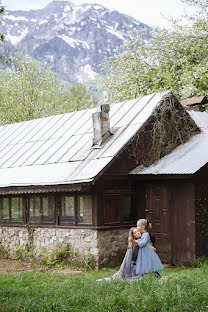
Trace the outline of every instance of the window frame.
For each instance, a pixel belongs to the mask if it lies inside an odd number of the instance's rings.
[[[73,226],[77,225],[77,218],[76,211],[77,211],[76,207],[77,205],[75,195],[71,194],[60,194],[60,199],[59,197],[60,203],[59,223],[58,224],[62,226],[69,225]],[[62,219],[62,197],[74,197],[74,222],[63,222]]]
[[[24,197],[19,195],[17,196],[12,196],[10,195],[9,205],[10,215],[11,224],[23,224],[25,223],[24,210]],[[12,198],[18,198],[16,197],[21,198],[22,198],[22,221],[18,222],[19,221],[12,221]]]
[[[60,209],[58,220],[58,225],[63,226],[68,226],[81,227],[94,226],[95,224],[95,216],[94,199],[94,194],[84,193],[74,194],[68,193],[64,193],[59,195],[59,211]],[[92,222],[90,223],[80,223],[78,219],[79,203],[79,196],[91,196],[92,198]],[[74,207],[75,221],[73,222],[62,222],[62,197],[65,196],[74,197]]]
[[[85,226],[94,225],[94,196],[91,194],[79,194],[75,195],[77,196],[77,204],[76,217],[76,221],[77,221],[76,225],[81,226]],[[85,223],[79,222],[78,217],[78,212],[80,211],[79,206],[80,200],[79,202],[79,197],[81,197],[82,196],[91,196],[92,210],[91,221],[92,219],[91,223]]]
[[[136,201],[136,196],[135,192],[125,192],[127,191],[122,192],[118,191],[120,192],[111,191],[113,192],[108,191],[110,192],[104,192],[103,197],[103,222],[104,226],[117,226],[121,225],[123,226],[127,225],[131,225],[135,224],[137,220]],[[130,198],[130,211],[133,211],[135,208],[135,219],[133,219],[130,221],[124,221],[124,214],[121,208],[118,212],[118,221],[113,222],[109,222],[109,223],[105,221],[105,201],[108,196],[113,198],[114,197],[121,198],[127,196],[131,197]]]
[[[9,220],[6,221],[0,220],[0,224],[5,225],[24,225],[30,222],[34,227],[45,226],[51,227],[55,226],[56,227],[83,228],[90,227],[88,228],[99,227],[109,227],[130,226],[137,221],[136,193],[137,192],[129,190],[106,190],[100,194],[93,192],[51,192],[35,193],[2,195],[0,196],[9,199]],[[112,195],[120,197],[123,196],[130,196],[130,207],[133,216],[132,220],[126,221],[124,219],[124,215],[118,211],[119,217],[117,222],[105,223],[105,196]],[[43,209],[42,203],[43,197],[47,197],[52,195],[53,199],[53,204],[54,210],[53,214],[54,220],[50,222],[41,220],[41,215],[39,218],[38,222],[33,222],[29,220],[29,199],[32,197],[39,197],[41,200],[41,209]],[[78,212],[79,196],[87,196],[91,196],[92,200],[92,216],[91,223],[80,223],[78,219]],[[61,222],[62,210],[61,204],[62,196],[70,196],[74,197],[75,203],[74,211],[75,213],[75,222]],[[12,221],[11,210],[11,197],[21,197],[23,202],[23,207],[22,211],[23,217],[21,222]]]
[[[2,220],[4,219],[0,220],[0,222],[3,224],[7,224],[11,223],[11,209],[10,200],[10,196],[8,196],[4,195],[6,196],[1,196],[2,199],[7,198],[8,200],[8,212],[9,218],[6,220]]]
[[[35,227],[46,225],[47,226],[74,227],[89,227],[95,226],[95,218],[96,220],[95,211],[95,194],[89,193],[82,193],[76,194],[67,192],[59,193],[50,193],[44,192],[46,193],[35,193],[0,195],[1,198],[8,198],[8,205],[9,219],[4,221],[5,220],[0,220],[0,224],[5,225],[24,225],[29,223]],[[78,219],[78,213],[79,209],[78,208],[79,196],[84,196],[86,195],[92,197],[92,223],[80,223]],[[74,197],[75,207],[74,206],[75,218],[75,222],[61,222],[62,210],[61,204],[62,196],[67,196]],[[43,198],[48,196],[52,196],[53,200],[54,214],[53,212],[54,219],[52,222],[44,221],[43,218]],[[12,221],[11,202],[13,197],[18,197],[22,198],[22,222]],[[39,220],[36,222],[30,220],[30,198],[40,198],[40,207]]]
[[[24,196],[18,195],[15,194],[15,196],[9,195],[1,195],[1,198],[7,198],[8,200],[8,205],[9,219],[4,221],[2,220],[0,220],[0,224],[5,224],[20,225],[25,224],[25,220],[24,207]],[[22,221],[13,221],[12,218],[11,204],[12,198],[16,197],[21,198],[22,198]]]
[[[27,196],[25,201],[26,203],[24,209],[25,207],[26,222],[24,223],[29,223],[35,226],[42,225],[56,225],[56,214],[57,216],[56,209],[56,198],[55,194],[49,193],[37,193],[39,194],[34,194]],[[53,198],[53,204],[54,208],[53,217],[53,221],[49,222],[50,221],[43,221],[43,197],[47,197],[45,196],[52,196]],[[37,222],[31,221],[30,218],[30,199],[33,198],[39,198],[40,200],[39,219],[39,221]]]

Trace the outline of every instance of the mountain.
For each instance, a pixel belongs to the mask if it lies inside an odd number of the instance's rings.
[[[115,52],[115,48],[121,45],[125,39],[129,38],[129,30],[138,30],[148,26],[140,22],[133,18],[114,10],[110,10],[98,4],[90,4],[76,5],[68,1],[52,1],[44,9],[25,11],[6,11],[2,18],[1,33],[5,34],[7,40],[16,48],[32,56],[45,64],[49,64],[54,71],[61,73],[66,80],[74,78],[79,81],[84,81],[94,78],[99,71],[99,64],[103,63],[105,57],[112,56]]]

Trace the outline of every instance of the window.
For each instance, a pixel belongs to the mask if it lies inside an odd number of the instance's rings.
[[[29,198],[29,221],[35,223],[54,223],[55,203],[55,197],[52,195],[42,195],[38,196],[39,195],[32,197]]]
[[[55,204],[54,196],[50,195],[51,196],[44,196],[42,199],[42,221],[46,223],[54,222],[54,218]]]
[[[33,197],[29,198],[29,221],[32,222],[40,222],[40,197]]]
[[[104,201],[104,223],[119,223],[120,221],[120,214],[119,216],[120,211],[119,206],[119,202],[120,200],[118,196],[108,195],[109,196],[105,196]]]
[[[66,196],[66,195],[61,197],[61,206],[62,210],[61,217],[61,223],[83,224],[92,224],[92,196],[90,195],[84,195]]]
[[[0,198],[0,221],[4,221],[8,222],[10,218],[9,217],[9,198],[5,197],[1,197],[3,198]]]
[[[0,222],[23,222],[23,201],[22,197],[16,197],[18,196],[14,197],[0,197]]]
[[[104,222],[105,224],[118,223],[125,223],[134,222],[136,219],[136,210],[135,199],[133,196],[127,195],[105,195],[104,198]]]
[[[11,221],[14,222],[22,222],[23,220],[23,199],[20,197],[12,197],[11,200]]]
[[[75,223],[75,200],[74,196],[62,196],[62,213],[61,222],[64,223]]]
[[[87,224],[91,224],[92,222],[92,196],[88,195],[81,195],[83,196],[78,196],[78,223]]]
[[[136,209],[136,200],[135,196],[123,196],[122,199],[121,203],[122,217],[122,223],[134,222],[137,218]]]
[[[67,194],[60,196],[59,194],[55,195],[52,193],[44,194],[29,195],[17,196],[19,195],[0,196],[0,222],[15,223],[31,222],[33,224],[49,224],[76,225],[93,224],[93,196],[89,195],[73,195]]]

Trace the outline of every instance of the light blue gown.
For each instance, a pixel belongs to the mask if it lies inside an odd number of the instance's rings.
[[[136,275],[136,265],[134,264],[132,264],[132,251],[128,246],[128,248],[125,255],[121,265],[119,271],[118,270],[120,276],[127,279],[135,279],[139,276]]]
[[[150,236],[148,232],[144,232],[146,233],[143,233],[140,239],[138,239],[138,243],[139,249],[138,255],[136,263],[136,274],[142,274],[146,273],[155,272],[164,269],[164,268],[158,256],[154,251],[149,248],[152,244],[150,238]]]

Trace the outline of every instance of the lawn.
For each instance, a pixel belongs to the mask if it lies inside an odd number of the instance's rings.
[[[116,272],[116,269],[103,269],[99,271],[89,271],[80,275],[59,274],[50,272],[44,272],[4,273],[0,274],[0,311],[18,312],[21,311],[35,312],[42,311],[72,312],[76,311],[83,312],[97,312],[101,311],[117,312],[126,311],[138,312],[170,311],[198,311],[208,311],[208,265],[203,267],[194,269],[184,269],[180,268],[172,269],[165,269],[163,272],[165,278],[159,279],[153,275],[149,274],[136,281],[131,281],[119,280],[96,282],[98,278],[111,275]]]

